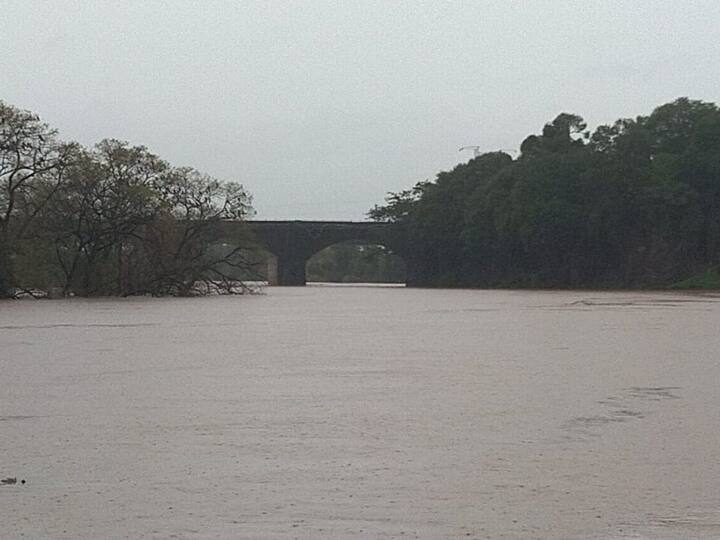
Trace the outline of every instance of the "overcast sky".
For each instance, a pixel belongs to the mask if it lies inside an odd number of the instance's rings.
[[[362,219],[371,205],[382,202],[386,192],[402,190],[472,157],[472,152],[458,153],[460,146],[479,144],[484,151],[518,148],[523,138],[563,111],[581,114],[591,126],[649,112],[658,105],[683,96],[720,103],[720,1],[510,1],[426,2],[314,1],[291,2],[209,1],[64,1],[0,0],[0,100],[38,113],[67,139],[90,145],[108,136],[144,145],[175,165],[190,165],[221,179],[241,181],[252,194],[260,219]]]

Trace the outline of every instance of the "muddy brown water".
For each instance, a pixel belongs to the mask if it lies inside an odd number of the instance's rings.
[[[264,296],[227,298],[24,301],[0,303],[0,478],[18,477],[18,484],[0,486],[0,537],[14,539],[195,538],[386,538],[693,539],[720,538],[720,294],[412,290],[403,288],[314,286],[303,288],[269,288]]]

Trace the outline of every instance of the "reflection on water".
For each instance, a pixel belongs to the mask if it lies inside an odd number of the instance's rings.
[[[720,492],[718,363],[720,295],[706,294],[415,290],[405,288],[312,286],[304,288],[269,288],[266,295],[228,298],[31,301],[0,303],[0,478],[24,478],[27,484],[0,485],[2,538],[584,538],[720,538]]]

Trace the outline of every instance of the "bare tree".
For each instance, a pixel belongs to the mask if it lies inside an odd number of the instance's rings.
[[[135,251],[131,256],[134,263],[127,265],[135,271],[130,281],[135,285],[127,291],[134,294],[145,293],[157,295],[188,295],[212,292],[233,293],[246,292],[247,288],[239,276],[252,276],[257,274],[244,246],[250,243],[248,238],[236,238],[234,243],[217,246],[219,222],[227,220],[241,221],[251,214],[251,198],[240,184],[233,182],[224,183],[190,168],[177,168],[163,178],[163,183],[159,187],[162,199],[166,206],[162,215],[144,230],[142,238],[135,242]]]

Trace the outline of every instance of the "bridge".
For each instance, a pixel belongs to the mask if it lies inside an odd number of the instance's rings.
[[[244,228],[248,226],[257,244],[272,255],[268,264],[268,281],[270,285],[291,286],[302,286],[306,284],[306,263],[314,254],[327,247],[338,243],[354,241],[383,245],[403,258],[405,247],[404,231],[401,225],[392,223],[337,221],[249,221],[245,222],[222,222],[223,236],[238,238]]]

